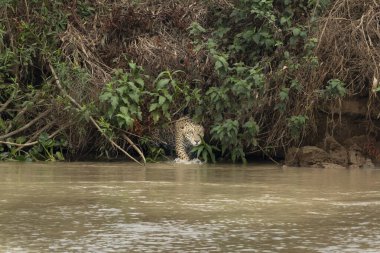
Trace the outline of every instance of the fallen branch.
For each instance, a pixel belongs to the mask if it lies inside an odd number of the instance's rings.
[[[38,144],[38,141],[28,142],[23,144],[17,143],[12,142],[0,141],[1,144],[4,144],[12,146],[16,146],[20,148],[22,148],[32,146]],[[69,126],[67,125],[65,126],[64,126],[55,131],[50,135],[47,137],[50,139],[57,135],[60,132],[67,127]]]
[[[128,157],[137,163],[141,165],[143,165],[122,148],[104,133],[104,132],[100,127],[92,116],[89,117],[89,118],[91,122],[97,129],[101,134],[104,137],[116,148],[126,155]],[[49,67],[53,75],[55,83],[60,90],[62,94],[72,102],[78,109],[83,110],[83,107],[73,98],[64,90],[56,73],[51,63],[49,61]],[[144,162],[145,164],[145,159]]]
[[[4,111],[7,107],[13,100],[13,99],[17,92],[16,89],[15,89],[12,94],[5,103],[1,105],[0,109],[0,113]]]
[[[4,141],[0,141],[0,144],[3,144],[13,146],[21,147],[21,148],[25,147],[32,146],[38,143],[38,141],[31,142],[23,144],[11,142]]]
[[[127,141],[135,150],[140,156],[143,160],[145,165],[146,161],[145,157],[143,153],[132,141],[127,135],[123,133],[122,135],[125,140],[127,140]]]
[[[33,145],[37,143],[35,140],[39,137],[42,132],[46,131],[51,128],[54,123],[55,122],[51,122],[45,126],[34,133],[33,134],[25,144],[24,142],[24,146],[18,146],[18,149],[17,147],[16,152],[19,151],[25,147],[31,146],[30,145],[32,142],[33,144]],[[70,125],[68,124],[66,124],[62,126],[57,130],[55,131],[47,138],[52,138],[57,134],[62,131]]]
[[[22,110],[17,113],[17,114],[9,124],[8,128],[7,128],[5,133],[7,133],[12,129],[13,125],[14,122],[15,124],[20,116],[22,116],[27,111],[28,107],[29,106],[25,106]]]
[[[268,153],[269,152],[267,152],[259,145],[257,145],[258,147],[263,153],[265,155],[273,162],[278,165],[280,164],[272,158]]]
[[[2,140],[12,136],[28,128],[38,121],[39,120],[47,115],[51,110],[52,109],[49,109],[47,110],[39,115],[39,116],[34,119],[27,124],[22,127],[7,134],[0,136],[0,140]]]

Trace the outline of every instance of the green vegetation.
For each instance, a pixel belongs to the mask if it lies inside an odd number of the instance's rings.
[[[116,70],[114,74],[115,76],[111,82],[107,83],[99,97],[101,103],[105,103],[106,113],[105,111],[106,118],[111,124],[121,128],[129,129],[133,128],[134,120],[142,120],[142,114],[140,106],[141,101],[140,100],[144,90],[144,81],[141,75],[141,68],[132,63],[129,64],[130,69],[130,73],[125,73],[121,70]]]
[[[332,8],[339,9],[343,15],[345,6],[328,0],[278,0],[184,1],[177,0],[163,1],[133,1],[129,3],[101,2],[92,1],[0,0],[0,160],[55,160],[74,159],[91,155],[103,158],[139,157],[152,161],[166,158],[163,149],[157,146],[153,134],[155,129],[170,127],[169,123],[187,114],[206,128],[205,140],[192,151],[204,161],[216,162],[220,157],[228,160],[247,162],[247,155],[258,154],[275,157],[277,151],[307,140],[304,131],[311,131],[317,123],[315,115],[322,103],[333,103],[364,89],[353,86],[353,73],[346,70],[352,62],[336,62],[332,56],[342,54],[331,47],[339,38],[332,39],[329,16],[339,12],[328,12]],[[372,2],[366,6],[367,15],[363,22],[372,22],[369,16],[374,7]],[[365,74],[363,80],[372,80],[378,68]],[[354,7],[362,3],[353,1]]]

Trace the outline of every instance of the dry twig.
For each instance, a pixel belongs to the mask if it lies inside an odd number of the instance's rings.
[[[104,133],[104,132],[100,127],[92,116],[89,117],[89,118],[91,122],[101,134],[104,137],[116,148],[119,150],[132,160],[141,165],[143,165],[133,157],[116,143]],[[81,105],[64,90],[56,73],[51,63],[49,61],[49,67],[54,78],[54,80],[57,86],[63,95],[71,101],[78,109],[82,110],[83,108]]]
[[[12,136],[25,130],[32,126],[32,125],[38,121],[42,118],[46,116],[47,114],[51,112],[51,109],[49,109],[39,115],[34,119],[30,121],[30,122],[24,125],[24,126],[13,131],[4,135],[0,136],[0,140],[2,140]]]
[[[125,140],[127,140],[127,141],[135,150],[140,156],[143,160],[143,161],[145,165],[146,161],[145,157],[143,153],[132,141],[127,135],[123,133],[122,135]]]
[[[1,105],[0,109],[0,113],[4,111],[13,100],[15,95],[16,95],[17,91],[16,92],[16,88],[11,95],[5,103]]]

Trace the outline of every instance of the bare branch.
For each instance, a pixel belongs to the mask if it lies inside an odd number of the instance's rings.
[[[146,164],[146,160],[144,155],[142,151],[137,147],[127,135],[123,133],[122,135],[125,140],[127,140],[127,141],[135,150],[140,156],[143,160],[144,164]]]
[[[25,130],[26,129],[27,129],[39,120],[44,117],[49,113],[50,113],[51,109],[49,109],[39,115],[34,119],[27,124],[22,127],[7,134],[0,136],[0,140],[2,140],[12,136]]]
[[[104,137],[115,147],[123,153],[132,160],[141,165],[143,165],[128,153],[116,143],[109,137],[108,137],[100,127],[92,116],[89,117],[89,118],[91,122],[97,129],[101,134]],[[70,100],[78,109],[82,110],[84,108],[73,98],[64,90],[56,73],[51,63],[49,61],[49,67],[53,75],[55,82],[57,86],[60,90],[62,94]]]
[[[5,103],[1,105],[0,109],[0,113],[4,111],[7,107],[13,100],[14,97],[17,92],[16,89],[15,89],[12,94]]]
[[[1,144],[11,145],[12,146],[16,146],[20,148],[22,148],[32,146],[38,143],[38,141],[29,142],[22,144],[12,142],[0,141]],[[50,135],[47,137],[50,139],[57,135],[60,132],[67,127],[69,126],[67,125],[65,125],[54,132]]]

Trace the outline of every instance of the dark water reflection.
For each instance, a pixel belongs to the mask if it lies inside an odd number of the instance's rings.
[[[180,165],[168,163],[156,164],[140,167],[133,164],[67,163],[32,164],[4,163],[0,165],[0,252],[380,252],[380,170],[292,169],[284,169],[270,165],[239,166],[227,165]]]

